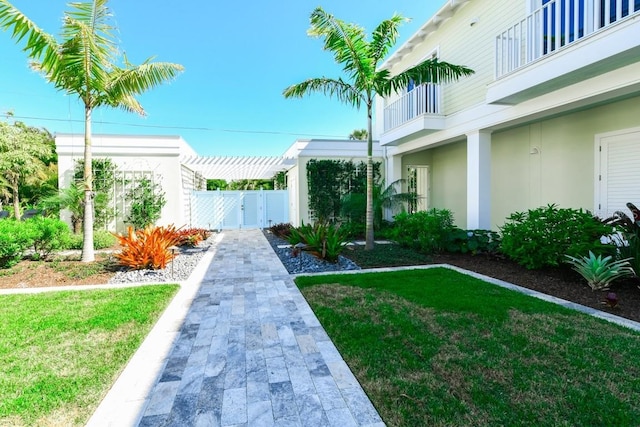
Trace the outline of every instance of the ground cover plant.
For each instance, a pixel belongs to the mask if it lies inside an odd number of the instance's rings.
[[[520,425],[636,425],[640,415],[640,365],[636,362],[640,356],[639,334],[615,325],[442,268],[393,272],[299,277],[295,280],[321,322],[382,416],[388,426],[425,425],[443,426]]]
[[[0,312],[0,425],[84,425],[125,364],[133,354],[177,290],[177,285],[158,285],[143,287],[85,291],[71,291],[25,295],[0,295],[0,303],[4,309]]]

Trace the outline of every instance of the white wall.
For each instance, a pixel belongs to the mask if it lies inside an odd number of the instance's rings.
[[[165,195],[167,202],[161,213],[161,217],[157,224],[162,225],[174,224],[178,226],[186,225],[188,221],[188,211],[184,204],[181,161],[185,156],[196,155],[192,148],[179,136],[144,136],[122,135],[93,135],[92,142],[92,150],[93,158],[110,158],[120,171],[133,172],[153,172],[156,177],[160,177],[160,183]],[[58,169],[59,185],[61,189],[69,186],[72,180],[75,161],[83,158],[84,146],[84,136],[80,134],[57,134],[55,138],[58,161]]]

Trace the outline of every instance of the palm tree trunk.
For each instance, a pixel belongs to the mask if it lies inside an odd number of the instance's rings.
[[[81,262],[93,262],[95,259],[93,244],[93,225],[94,221],[93,198],[92,154],[91,139],[91,117],[92,111],[90,107],[85,106],[85,124],[84,147],[84,171],[83,175],[84,185],[84,207],[83,230],[83,244]]]
[[[12,185],[12,192],[13,202],[14,216],[16,220],[20,220],[20,211],[19,192],[19,188],[17,184],[16,185]]]
[[[365,250],[374,250],[374,221],[373,198],[373,167],[372,144],[372,105],[370,101],[367,105],[368,122],[367,151],[367,159],[366,202],[366,215],[365,238]]]

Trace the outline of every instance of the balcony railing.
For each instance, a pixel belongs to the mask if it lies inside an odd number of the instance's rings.
[[[576,42],[588,35],[640,11],[640,0],[551,0],[522,20],[500,34],[496,38],[496,78],[503,76],[561,48]]]
[[[422,115],[439,115],[441,110],[440,101],[440,86],[435,84],[423,84],[416,87],[395,101],[385,107],[384,112],[384,130],[387,131],[393,129]]]

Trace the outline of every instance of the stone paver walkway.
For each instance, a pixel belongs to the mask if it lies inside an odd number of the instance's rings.
[[[178,338],[148,399],[138,426],[384,426],[383,422],[268,243],[260,230],[225,231],[199,290],[188,312]]]

